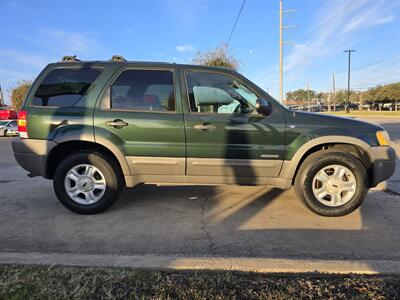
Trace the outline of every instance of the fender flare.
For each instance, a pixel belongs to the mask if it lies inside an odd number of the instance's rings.
[[[56,136],[53,141],[58,145],[67,142],[89,142],[93,144],[99,145],[106,148],[113,153],[117,160],[121,168],[123,175],[127,176],[131,175],[130,169],[125,157],[122,153],[113,143],[106,139],[99,137],[94,138],[93,132],[89,133],[75,132],[68,133]]]
[[[314,147],[319,145],[328,144],[345,144],[358,146],[370,155],[369,152],[370,145],[361,139],[349,136],[334,135],[325,136],[314,138],[305,143],[298,149],[294,155],[291,160],[285,160],[282,167],[279,177],[287,179],[293,179],[294,176],[301,160],[307,152]]]

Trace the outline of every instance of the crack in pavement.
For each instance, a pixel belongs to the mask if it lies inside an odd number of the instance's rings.
[[[400,193],[399,193],[388,188],[384,188],[386,189],[382,189],[382,192],[395,196],[400,196]]]
[[[202,224],[201,229],[205,234],[209,243],[209,248],[211,251],[213,250],[215,245],[212,237],[211,236],[211,235],[207,229],[208,223],[205,216],[205,206],[209,199],[205,193],[203,195],[204,199],[201,205],[201,222]]]
[[[400,225],[396,223],[390,218],[387,216],[386,215],[384,209],[380,206],[378,202],[375,202],[376,205],[379,210],[383,212],[383,218],[389,222],[391,224],[397,227],[400,227]]]

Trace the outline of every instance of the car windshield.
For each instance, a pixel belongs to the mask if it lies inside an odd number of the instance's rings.
[[[0,121],[0,126],[4,126],[8,124],[9,121]]]

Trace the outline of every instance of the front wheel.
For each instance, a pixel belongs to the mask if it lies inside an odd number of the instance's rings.
[[[109,208],[118,198],[122,188],[122,181],[119,169],[116,164],[112,159],[108,159],[98,153],[84,152],[78,152],[69,156],[60,163],[56,169],[53,182],[54,189],[57,196],[61,203],[67,208],[79,214],[93,214],[102,212]]]
[[[327,216],[343,216],[353,211],[360,206],[363,201],[368,190],[368,178],[366,170],[364,166],[359,159],[350,154],[333,150],[324,150],[312,154],[302,163],[295,180],[295,189],[298,196],[311,210],[320,215]]]

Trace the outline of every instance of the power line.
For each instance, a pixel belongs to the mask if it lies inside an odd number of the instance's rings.
[[[228,45],[230,41],[237,24],[238,21],[242,12],[244,5],[246,1],[247,0],[243,0],[242,4],[236,19],[230,34],[228,40],[227,39],[227,43]]]
[[[376,61],[372,63],[360,66],[352,69],[353,72],[356,71],[362,70],[367,68],[383,64],[388,62],[400,60],[400,56],[392,56],[394,57],[387,58],[382,60]],[[343,74],[348,72],[348,70],[342,70],[340,71],[334,71],[333,73],[337,75]],[[325,72],[327,73],[322,73],[318,75],[321,79],[321,77],[325,77],[331,74],[333,72]],[[324,66],[328,65],[330,62],[337,58],[337,56],[335,56],[331,59],[328,59],[330,60],[324,62]],[[312,72],[315,73],[315,71]],[[337,54],[340,55],[342,54]],[[317,70],[319,69],[314,69]]]
[[[365,65],[355,68],[352,69],[353,71],[365,69],[373,66],[380,65],[387,62],[398,60],[400,59],[400,56],[393,56],[395,57],[385,59],[383,60],[378,61]],[[335,72],[338,74],[348,72],[346,71],[342,71],[340,72]]]

